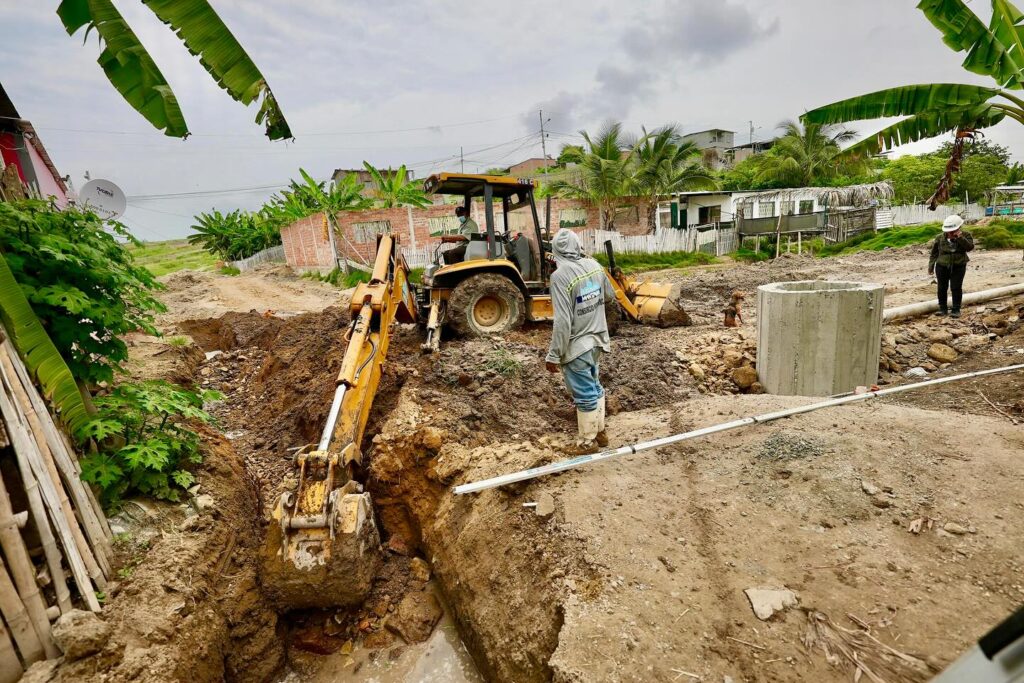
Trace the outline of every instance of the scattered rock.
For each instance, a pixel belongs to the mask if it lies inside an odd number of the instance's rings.
[[[905,377],[910,378],[919,378],[926,377],[928,373],[924,367],[919,366],[908,369],[905,373],[903,373]]]
[[[786,608],[796,606],[798,601],[797,594],[788,589],[760,588],[749,588],[744,590],[755,614],[761,621],[767,620],[774,614]]]
[[[953,340],[954,336],[949,330],[934,330],[928,333],[928,340],[932,342],[946,343]]]
[[[741,389],[749,389],[757,380],[757,373],[754,368],[747,366],[742,366],[734,369],[731,374],[733,382]]]
[[[403,599],[387,623],[387,628],[398,634],[410,644],[425,642],[430,636],[434,627],[442,617],[443,612],[435,596],[430,591],[410,591]]]
[[[873,496],[879,493],[880,489],[868,480],[862,480],[861,485],[862,490],[867,494]]]
[[[553,496],[547,492],[541,492],[537,498],[535,510],[535,514],[543,519],[548,519],[554,514],[555,508]]]
[[[927,349],[927,355],[934,360],[940,363],[952,363],[959,355],[957,351],[951,347],[941,343],[934,343]]]
[[[75,661],[94,654],[102,650],[110,638],[112,631],[111,626],[99,618],[95,613],[74,609],[62,615],[53,626],[52,633],[55,641],[59,648],[63,651],[66,661]]]
[[[700,365],[695,363],[691,363],[689,367],[689,371],[692,377],[699,382],[702,382],[707,378],[704,370]]]
[[[676,572],[677,568],[667,557],[663,556],[658,556],[658,560],[665,566],[666,570],[670,573]]]
[[[215,500],[213,496],[209,494],[202,494],[193,498],[193,504],[198,511],[202,511],[213,508],[215,504]]]
[[[743,362],[743,354],[738,350],[730,348],[725,350],[722,357],[723,360],[728,367],[739,368]]]
[[[956,523],[952,522],[948,522],[943,526],[943,530],[947,532],[954,535],[963,535],[969,532],[968,528]]]
[[[394,532],[389,539],[387,544],[387,548],[389,551],[399,555],[407,556],[411,555],[411,548],[407,539],[400,534]]]
[[[431,571],[429,564],[424,559],[416,557],[411,560],[410,565],[410,574],[413,579],[424,582],[430,581]]]

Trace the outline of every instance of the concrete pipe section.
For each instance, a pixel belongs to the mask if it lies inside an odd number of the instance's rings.
[[[810,281],[765,284],[757,289],[758,342],[757,347],[757,367],[759,381],[768,393],[784,395],[828,396],[850,391],[859,386],[870,386],[877,381],[881,339],[881,328],[884,305],[884,285],[871,283]]]

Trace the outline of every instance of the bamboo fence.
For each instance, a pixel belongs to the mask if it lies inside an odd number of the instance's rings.
[[[52,623],[69,610],[84,607],[97,613],[102,608],[96,593],[105,589],[111,573],[112,534],[94,493],[80,478],[80,467],[68,437],[57,424],[10,340],[0,331],[0,519],[0,678],[0,683],[16,682],[33,662],[61,655],[50,630]]]

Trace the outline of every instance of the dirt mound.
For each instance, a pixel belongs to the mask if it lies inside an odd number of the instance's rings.
[[[266,347],[274,340],[284,323],[284,319],[274,316],[253,311],[249,313],[230,312],[218,318],[179,321],[177,325],[183,332],[191,337],[197,345],[207,352],[218,350],[225,351],[256,346]]]
[[[112,635],[99,653],[70,663],[64,659],[48,679],[40,669],[41,680],[62,681],[104,680],[112,683],[142,680],[235,681],[266,681],[284,662],[284,649],[277,635],[277,616],[262,598],[254,552],[263,539],[255,518],[257,498],[238,454],[215,432],[204,430],[205,460],[198,473],[204,503],[202,508],[145,503],[141,523],[118,537],[120,581],[108,587],[102,619],[112,626]],[[53,662],[36,665],[47,669]]]

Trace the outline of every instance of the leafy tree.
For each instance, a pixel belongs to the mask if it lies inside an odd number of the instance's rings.
[[[1008,165],[1010,160],[1010,150],[1005,146],[995,143],[990,140],[977,136],[968,144],[964,147],[961,158],[966,159],[976,156],[985,156],[996,157],[1001,164]],[[947,159],[952,155],[954,144],[950,141],[945,141],[935,152],[935,154]]]
[[[702,152],[694,143],[682,140],[676,126],[666,126],[648,134],[645,129],[641,138],[634,146],[631,153],[633,166],[631,182],[635,195],[646,197],[648,227],[651,232],[655,230],[658,201],[661,196],[683,191],[716,189],[718,184],[714,176],[703,166],[694,160],[700,158]]]
[[[98,61],[109,81],[128,103],[154,126],[169,136],[188,137],[189,131],[175,95],[146,48],[110,0],[63,0],[56,11],[70,36],[84,27],[86,36],[95,29],[103,48]],[[264,125],[269,139],[292,138],[291,131],[264,76],[206,0],[142,0],[144,4],[164,23],[168,25],[191,53],[197,56],[214,81],[234,99],[245,105],[260,101],[255,123]]]
[[[1008,168],[1006,177],[1003,181],[1005,184],[1014,185],[1024,182],[1024,164],[1017,162]]]
[[[563,167],[570,163],[577,163],[581,162],[585,153],[584,147],[580,145],[570,144],[565,144],[562,147],[556,161],[557,166]]]
[[[504,176],[508,175],[508,167],[493,167],[487,169],[483,172],[485,175],[500,176]]]
[[[81,458],[82,479],[100,487],[104,504],[109,506],[133,491],[165,500],[178,501],[182,489],[188,489],[196,480],[188,468],[202,461],[199,436],[189,427],[189,420],[211,423],[211,416],[203,410],[204,402],[223,398],[215,391],[192,392],[162,380],[120,384],[107,394],[96,399],[98,415],[80,431],[80,435],[92,439],[101,444],[115,444]]]
[[[832,124],[897,116],[906,117],[851,147],[847,152],[872,154],[911,142],[950,133],[954,136],[949,148],[947,165],[929,201],[932,208],[945,201],[953,191],[953,178],[960,169],[966,143],[976,137],[977,131],[992,127],[1007,117],[1024,124],[1024,99],[1012,92],[1024,89],[1024,41],[1019,24],[1024,16],[1009,0],[991,0],[992,15],[988,26],[961,0],[920,0],[918,7],[932,24],[942,33],[944,42],[955,51],[967,53],[962,67],[971,72],[993,78],[996,88],[965,84],[933,83],[892,88],[844,100],[807,112],[802,118],[806,123]]]
[[[783,132],[769,152],[752,157],[757,170],[755,178],[758,184],[769,187],[798,187],[826,185],[839,175],[856,175],[866,167],[861,157],[840,156],[842,144],[852,139],[854,135],[852,131],[832,128],[811,122],[803,126],[794,121],[785,121],[778,126]]]
[[[364,160],[363,165],[371,177],[374,187],[370,194],[377,205],[382,208],[392,208],[406,206],[422,208],[431,204],[419,183],[415,183],[408,180],[406,166],[402,165],[396,172],[389,168],[382,172]]]
[[[920,201],[930,195],[945,172],[946,161],[939,153],[916,156],[909,155],[888,161],[881,175],[882,179],[887,180],[893,185],[895,201],[902,203]],[[950,191],[950,197],[962,201],[968,198],[980,198],[1006,179],[1007,169],[996,156],[973,156],[965,159]]]
[[[149,271],[134,264],[132,254],[118,243],[115,236],[138,244],[123,225],[115,222],[104,222],[93,213],[72,208],[57,212],[46,201],[29,200],[16,203],[0,203],[0,245],[11,273],[76,379],[88,384],[111,381],[128,356],[127,347],[120,337],[127,332],[141,330],[156,335],[153,314],[165,310],[153,295],[160,286]]]
[[[198,245],[226,261],[231,261],[243,259],[265,249],[281,244],[280,228],[282,224],[275,215],[266,211],[248,212],[237,210],[224,214],[216,210],[207,213],[201,213],[195,217],[195,222],[190,228],[195,232],[188,237],[189,243]]]
[[[579,131],[585,142],[584,153],[569,176],[552,181],[550,190],[559,195],[590,202],[598,208],[601,229],[614,230],[615,209],[622,204],[622,199],[631,195],[631,164],[632,150],[623,137],[620,123],[608,123],[593,138],[587,131]]]

